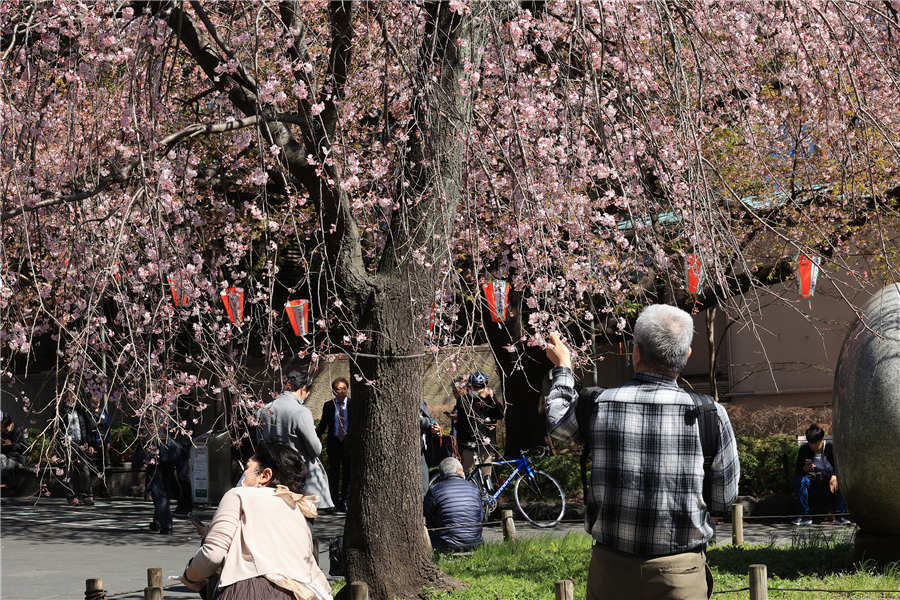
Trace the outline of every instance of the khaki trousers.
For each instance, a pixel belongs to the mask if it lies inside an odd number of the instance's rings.
[[[691,552],[647,559],[610,550],[595,543],[589,568],[586,600],[706,600],[712,592],[712,577],[706,565],[706,552]]]

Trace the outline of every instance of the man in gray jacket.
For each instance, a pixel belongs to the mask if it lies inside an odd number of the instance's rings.
[[[322,449],[321,443],[316,433],[311,411],[303,405],[311,392],[312,385],[308,374],[297,370],[292,370],[287,375],[287,388],[270,403],[261,408],[258,413],[260,439],[265,442],[271,441],[285,444],[299,454],[306,462],[309,470],[303,494],[313,496],[318,496],[318,509],[330,509],[334,507],[330,493],[326,473],[318,457]]]

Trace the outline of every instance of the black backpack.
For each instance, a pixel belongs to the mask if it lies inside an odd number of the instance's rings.
[[[691,397],[695,407],[687,416],[688,424],[692,424],[699,418],[699,431],[704,460],[704,475],[702,495],[706,504],[710,506],[711,482],[710,472],[712,463],[719,450],[718,418],[716,412],[716,403],[712,397],[692,391],[683,390]],[[579,390],[576,408],[576,417],[579,435],[582,445],[582,451],[580,459],[580,470],[584,496],[587,501],[589,490],[587,475],[587,464],[590,457],[591,421],[600,398],[605,389],[595,387]]]

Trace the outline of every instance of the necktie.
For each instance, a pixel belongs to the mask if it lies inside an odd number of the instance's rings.
[[[345,427],[345,418],[343,406],[336,406],[336,410],[338,410],[338,429],[337,436],[340,441],[344,440],[346,434]]]

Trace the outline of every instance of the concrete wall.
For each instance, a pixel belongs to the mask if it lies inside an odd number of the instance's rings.
[[[429,360],[424,373],[425,382],[423,394],[434,418],[444,427],[449,427],[449,419],[442,412],[452,410],[455,403],[451,391],[451,380],[459,374],[480,371],[488,376],[490,386],[498,393],[502,395],[503,387],[492,352],[488,345],[459,348],[442,349],[433,359]],[[331,386],[332,379],[342,376],[349,380],[349,360],[345,355],[330,361],[324,361],[319,367],[314,380],[314,389],[306,405],[310,408],[315,419],[320,419],[323,404],[332,397]]]
[[[719,309],[714,325],[714,335],[718,349],[716,370],[720,400],[747,407],[795,406],[802,407],[830,407],[835,365],[845,336],[856,316],[851,305],[860,306],[883,284],[876,282],[862,290],[856,285],[820,277],[814,297],[810,299],[800,298],[795,280],[770,287],[740,303],[740,318],[728,317]],[[694,316],[694,338],[691,357],[682,377],[699,391],[710,394],[709,374],[709,348],[706,312]],[[617,385],[632,377],[629,343],[598,348],[604,359],[597,367],[598,385],[605,387]]]
[[[842,343],[856,316],[851,305],[861,306],[878,285],[863,291],[844,284],[839,288],[830,280],[820,278],[813,298],[799,298],[795,282],[773,286],[757,305],[742,304],[747,316],[729,326],[727,342],[730,356],[728,367],[729,390],[726,397],[739,404],[766,406],[830,406],[835,366]]]

